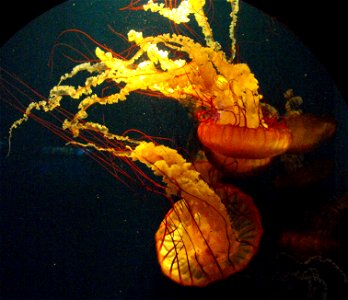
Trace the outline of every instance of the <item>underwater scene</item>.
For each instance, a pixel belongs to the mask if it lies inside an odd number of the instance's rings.
[[[1,224],[1,299],[186,299],[199,298],[226,299],[246,299],[256,294],[267,299],[346,299],[348,295],[348,123],[348,106],[326,70],[297,37],[274,19],[246,3],[236,0],[192,0],[172,1],[101,0],[97,1],[68,1],[43,14],[14,35],[1,49],[0,155]]]

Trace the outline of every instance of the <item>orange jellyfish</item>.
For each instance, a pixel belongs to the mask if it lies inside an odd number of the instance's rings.
[[[346,193],[341,196],[337,197],[330,200],[317,211],[312,216],[309,220],[302,220],[303,224],[301,227],[302,231],[294,230],[289,230],[282,232],[279,238],[279,243],[282,247],[287,248],[297,256],[309,258],[317,255],[321,255],[336,251],[339,247],[341,242],[336,237],[335,232],[340,225],[340,222],[348,208],[348,194]],[[307,215],[311,216],[308,212]]]
[[[202,121],[198,128],[198,136],[201,142],[206,149],[208,159],[224,173],[238,175],[244,175],[251,174],[266,167],[271,161],[272,158],[287,151],[292,141],[292,133],[284,123],[279,121],[277,116],[264,117],[264,106],[262,106],[260,101],[262,96],[258,94],[258,82],[247,66],[239,64],[235,65],[231,64],[228,71],[224,81],[220,78],[221,87],[224,91],[219,102],[216,102],[219,106],[217,110],[219,116]]]
[[[285,154],[281,156],[280,160],[282,163],[286,172],[278,174],[274,182],[277,187],[298,187],[316,183],[328,177],[333,170],[334,165],[332,160],[326,159],[320,159],[309,161],[304,161],[305,153],[312,151],[334,135],[336,130],[336,122],[333,118],[318,116],[308,113],[304,113],[300,107],[303,102],[302,97],[294,95],[293,90],[289,89],[283,94],[286,100],[285,107],[286,113],[284,117],[284,122],[291,132],[292,140]]]
[[[222,174],[235,177],[246,177],[254,175],[260,172],[266,168],[270,163],[273,157],[269,157],[258,159],[239,158],[231,157],[218,153],[219,152],[209,150],[205,148],[206,155],[209,160]]]
[[[118,136],[105,131],[104,127],[97,126],[93,127],[87,126],[79,130],[103,130],[103,136],[111,141],[117,141],[114,146],[102,147],[92,142],[84,144],[77,142],[70,143],[83,147],[92,147],[99,151],[110,153],[116,157],[125,157],[142,163],[152,170],[155,175],[160,176],[165,184],[165,193],[168,198],[178,197],[182,199],[175,202],[161,223],[155,235],[155,239],[158,261],[164,274],[174,281],[182,285],[193,286],[205,286],[213,282],[224,279],[232,274],[245,268],[257,251],[262,233],[262,227],[259,213],[251,198],[232,185],[222,184],[217,184],[212,188],[201,178],[200,173],[175,150],[163,145],[157,145],[151,142],[133,140],[125,136]]]
[[[327,117],[321,117],[310,114],[306,114],[296,115],[287,118],[285,122],[292,134],[293,138],[292,142],[287,152],[290,153],[303,153],[311,151],[315,148],[321,143],[333,136],[336,130],[336,121],[331,118]]]
[[[65,121],[63,127],[72,131],[74,137],[78,137],[78,124],[87,120],[89,109],[96,104],[109,105],[124,101],[131,92],[155,93],[175,100],[193,109],[197,116],[208,116],[208,119],[199,118],[198,137],[205,148],[216,158],[212,160],[217,165],[227,157],[237,160],[236,172],[246,173],[267,165],[271,158],[286,151],[293,137],[287,127],[275,119],[269,120],[264,118],[261,103],[262,96],[258,91],[259,87],[257,79],[246,64],[232,62],[235,52],[235,42],[234,29],[236,25],[239,6],[238,0],[229,0],[232,10],[231,14],[230,37],[232,41],[232,58],[227,58],[219,43],[214,40],[213,33],[204,11],[205,1],[190,0],[182,1],[176,9],[150,1],[141,8],[161,15],[177,24],[189,22],[189,16],[193,15],[205,38],[205,46],[186,36],[178,34],[165,34],[144,37],[142,32],[130,30],[127,39],[139,48],[132,57],[126,59],[97,47],[95,53],[99,60],[94,63],[88,62],[77,65],[72,70],[61,77],[59,84],[52,89],[48,100],[30,104],[21,120],[14,123],[11,130],[25,121],[33,109],[51,111],[60,106],[63,98],[68,97],[79,101],[78,110],[71,119]],[[82,86],[71,86],[64,83],[83,71],[92,74]],[[115,93],[107,96],[98,94],[96,88],[106,82],[113,82],[119,90]],[[135,9],[133,4],[129,9]]]
[[[259,159],[267,158],[275,156],[285,152],[289,147],[292,138],[291,133],[285,125],[275,120],[266,121],[263,117],[262,108],[260,102],[262,96],[257,93],[259,88],[257,80],[251,72],[248,66],[243,64],[230,64],[223,69],[225,77],[219,79],[219,87],[221,90],[220,99],[216,100],[215,108],[218,114],[216,120],[212,119],[201,122],[198,128],[198,136],[203,145],[209,149],[225,156],[238,158]]]
[[[236,24],[239,6],[237,1],[230,0],[232,9],[232,20],[230,28],[230,37],[232,41],[232,56],[229,60],[220,49],[220,45],[214,40],[213,35],[203,11],[204,1],[188,1],[188,14],[193,14],[205,37],[207,46],[192,44],[187,38],[173,41],[165,45],[171,47],[172,43],[178,46],[172,48],[186,52],[192,61],[184,66],[190,66],[190,70],[185,70],[188,87],[183,89],[185,99],[189,94],[194,99],[199,115],[205,115],[209,117],[199,123],[198,136],[200,141],[210,154],[208,157],[218,166],[231,166],[226,170],[244,174],[268,165],[271,158],[285,152],[292,140],[292,136],[286,125],[277,121],[276,119],[268,120],[264,118],[260,101],[263,97],[258,93],[259,88],[257,79],[246,64],[236,64],[231,62],[235,53],[235,43],[234,28]],[[174,9],[164,8],[157,4],[151,3],[143,7],[159,13],[177,23],[184,21],[173,16]],[[175,88],[174,86],[164,94],[181,101],[179,97],[175,96]],[[233,163],[224,163],[232,157]],[[178,9],[183,8],[183,2]]]
[[[293,90],[289,89],[284,94],[285,99],[287,100],[285,104],[286,116],[284,119],[286,125],[291,132],[293,139],[287,151],[289,153],[303,153],[311,151],[323,142],[333,136],[336,130],[336,122],[333,118],[317,116],[309,113],[305,113],[300,109],[300,105],[304,102],[301,96],[295,96]]]
[[[251,198],[240,191],[232,185],[220,185],[214,190],[220,197],[227,210],[232,230],[229,232],[228,224],[219,211],[209,205],[198,203],[194,206],[185,199],[175,203],[172,209],[168,212],[156,233],[156,247],[158,257],[163,273],[173,280],[183,285],[204,286],[214,281],[223,279],[245,268],[257,251],[262,232],[262,228],[258,211],[254,205]]]

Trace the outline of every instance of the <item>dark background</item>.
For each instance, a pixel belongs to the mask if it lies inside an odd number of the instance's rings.
[[[347,102],[348,88],[344,81],[347,64],[346,55],[348,51],[345,44],[347,37],[347,27],[344,21],[346,16],[345,1],[333,0],[326,2],[307,0],[245,0],[246,3],[253,5],[287,26],[290,30],[294,32],[298,37],[312,52],[325,67],[329,72],[338,86]],[[3,14],[8,14],[8,19],[2,16],[1,21],[1,44],[5,41],[29,22],[51,8],[64,2],[63,0],[36,0],[23,4],[16,1],[6,1],[6,5],[3,8]],[[127,0],[121,0],[127,2]]]

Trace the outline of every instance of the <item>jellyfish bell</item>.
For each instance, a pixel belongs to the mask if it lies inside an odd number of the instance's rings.
[[[209,150],[205,149],[199,151],[198,157],[194,158],[192,162],[196,170],[200,173],[202,178],[211,185],[215,186],[214,185],[226,179],[239,178],[247,178],[255,176],[260,174],[269,166],[272,161],[272,158],[256,159],[252,159],[234,158],[225,156]],[[202,152],[205,155],[201,155]]]
[[[285,119],[286,124],[290,130],[292,134],[293,138],[291,143],[287,151],[289,153],[303,153],[311,151],[319,145],[334,135],[337,126],[336,122],[333,118],[316,116],[312,114],[307,113],[305,114],[294,115]]]
[[[235,272],[239,271],[245,268],[258,250],[260,241],[263,233],[263,229],[261,221],[261,216],[251,196],[248,195],[238,188],[231,184],[221,184],[214,185],[214,190],[220,197],[228,212],[234,232],[237,236],[237,240],[240,242],[238,250],[232,255],[231,260],[235,265]]]
[[[166,215],[155,235],[157,255],[159,263],[164,274],[172,280],[182,285],[193,286],[204,286],[212,282],[226,278],[230,275],[228,268],[229,252],[236,248],[236,241],[232,241],[232,234],[231,227],[228,220],[217,211],[206,206],[202,206],[189,204],[186,200],[180,200],[174,204],[173,208]]]
[[[288,148],[291,142],[292,136],[290,131],[286,128],[265,128],[263,127],[251,128],[235,126],[230,124],[223,125],[211,123],[201,123],[198,128],[198,135],[200,140],[204,146],[211,150],[227,157],[240,158],[260,159],[272,157],[284,153]]]
[[[192,161],[193,167],[194,165],[195,170],[200,173],[200,177],[206,182],[210,185],[214,185],[221,181],[223,177],[223,173],[219,171],[216,167],[216,166],[209,162],[205,155],[204,156],[204,157],[197,158]]]
[[[228,64],[224,62],[216,62],[217,67],[220,72],[213,88],[214,96],[212,101],[214,109],[218,112],[218,118],[201,122],[198,127],[198,136],[202,144],[210,150],[229,157],[240,158],[262,159],[275,156],[285,152],[290,145],[292,137],[291,133],[285,124],[276,120],[275,118],[266,118],[264,115],[264,106],[261,101],[262,97],[259,93],[259,85],[257,80],[254,75],[246,64]]]
[[[273,157],[277,156],[287,151],[292,142],[292,133],[284,122],[278,121],[278,116],[271,116],[263,117],[263,106],[260,104],[249,111],[240,107],[231,115],[231,111],[227,114],[231,116],[224,121],[218,118],[215,120],[206,120],[200,123],[197,131],[198,137],[204,148],[208,159],[221,171],[226,175],[241,176],[247,176],[255,174],[264,169],[269,165]],[[227,120],[233,121],[233,123],[228,123]],[[236,125],[233,120],[238,120]],[[248,99],[254,103],[254,100]],[[240,115],[236,116],[237,112]],[[249,122],[247,119],[249,115]]]
[[[284,122],[291,132],[293,139],[286,153],[295,154],[299,154],[308,152],[313,150],[322,143],[333,136],[336,131],[337,123],[334,118],[327,116],[318,116],[310,113],[306,113],[300,108],[304,101],[301,96],[295,95],[293,89],[289,89],[284,93],[285,103],[285,111]]]
[[[246,177],[253,176],[265,170],[270,164],[273,158],[269,157],[258,159],[241,158],[229,157],[214,151],[209,151],[207,148],[206,153],[208,158],[212,163],[220,172],[226,176],[231,177]]]
[[[205,286],[216,281],[222,280],[244,269],[249,263],[257,251],[262,233],[262,227],[259,213],[251,198],[232,185],[224,184],[219,184],[213,188],[219,196],[227,211],[228,217],[217,210],[205,204],[203,199],[192,202],[183,199],[175,203],[173,207],[166,215],[155,235],[157,255],[163,273],[172,280],[182,285],[191,286]]]

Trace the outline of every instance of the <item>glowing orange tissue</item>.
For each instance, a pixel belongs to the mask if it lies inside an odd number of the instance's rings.
[[[118,140],[122,146],[105,148],[94,143],[81,144],[76,142],[71,143],[84,147],[92,147],[102,152],[107,152],[117,157],[126,157],[144,164],[153,171],[154,175],[161,176],[165,187],[165,193],[169,199],[180,196],[181,200],[177,201],[166,215],[155,235],[155,240],[158,260],[163,273],[177,283],[190,286],[204,286],[215,281],[223,279],[245,268],[257,251],[262,233],[262,228],[259,214],[250,197],[231,185],[218,184],[212,188],[201,178],[200,173],[175,150],[163,145],[156,145],[152,142],[138,141],[126,137],[108,133],[105,137],[111,140]]]
[[[257,251],[262,233],[262,228],[258,211],[254,205],[252,199],[231,185],[219,185],[215,191],[219,195],[227,210],[228,218],[202,199],[198,200],[196,205],[183,199],[175,203],[174,207],[168,212],[156,234],[156,248],[163,273],[180,284],[187,285],[204,286],[212,282],[223,279],[245,268]]]

